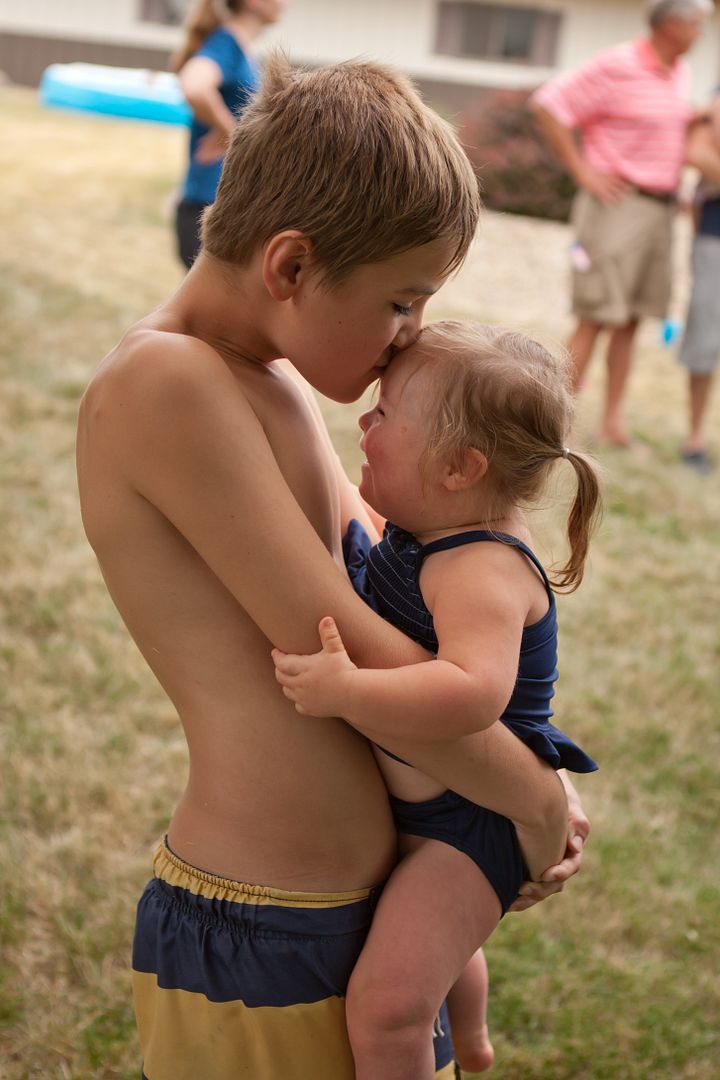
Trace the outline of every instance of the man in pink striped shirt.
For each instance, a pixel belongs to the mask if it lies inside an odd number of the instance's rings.
[[[536,92],[531,103],[543,131],[580,188],[571,214],[578,241],[572,246],[573,312],[579,318],[568,345],[575,365],[575,386],[579,385],[601,329],[609,329],[606,396],[599,440],[624,447],[631,442],[620,412],[639,320],[644,316],[665,317],[670,296],[672,224],[676,192],[685,155],[686,133],[692,112],[689,100],[689,71],[681,58],[698,38],[707,14],[713,10],[712,0],[652,0],[647,5],[648,35],[604,50],[578,69],[551,80]]]

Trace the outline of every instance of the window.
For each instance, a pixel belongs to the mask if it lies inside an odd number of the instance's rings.
[[[554,64],[561,17],[559,13],[531,8],[476,3],[469,0],[462,2],[446,2],[442,0],[438,5],[435,51],[440,54],[473,59],[484,59],[550,66]]]
[[[192,0],[141,0],[139,17],[141,21],[158,23],[168,25],[180,25],[183,21]]]

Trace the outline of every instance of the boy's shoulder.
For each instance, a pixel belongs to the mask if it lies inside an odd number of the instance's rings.
[[[155,394],[161,394],[169,406],[171,399],[186,390],[192,390],[227,376],[227,365],[215,348],[206,342],[181,331],[156,325],[148,320],[142,320],[129,329],[101,363],[89,382],[85,397],[108,396],[110,404],[126,409],[134,403],[151,400]]]

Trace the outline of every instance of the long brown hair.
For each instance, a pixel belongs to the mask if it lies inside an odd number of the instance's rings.
[[[198,0],[189,11],[183,23],[184,33],[184,40],[170,58],[170,70],[178,74],[187,61],[199,48],[207,36],[225,22],[233,14],[237,14],[243,7],[244,0]]]
[[[576,474],[576,494],[567,519],[568,560],[550,582],[556,591],[573,592],[582,581],[590,539],[601,513],[601,492],[598,468],[588,455],[568,447],[574,410],[568,375],[568,355],[554,354],[522,333],[499,328],[448,321],[427,325],[415,346],[433,365],[433,399],[429,406],[430,436],[422,467],[434,459],[460,464],[468,448],[478,449],[488,461],[487,477],[489,497],[486,513],[488,519],[504,516],[515,506],[529,506],[539,498],[554,464],[566,458]]]

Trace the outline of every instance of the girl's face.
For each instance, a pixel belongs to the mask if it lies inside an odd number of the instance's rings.
[[[380,515],[411,532],[417,532],[427,525],[426,517],[432,495],[432,467],[428,472],[424,485],[420,465],[428,440],[427,400],[432,388],[427,366],[418,351],[412,347],[394,357],[383,375],[377,404],[358,420],[363,435],[359,445],[367,457],[361,468],[360,494]]]

